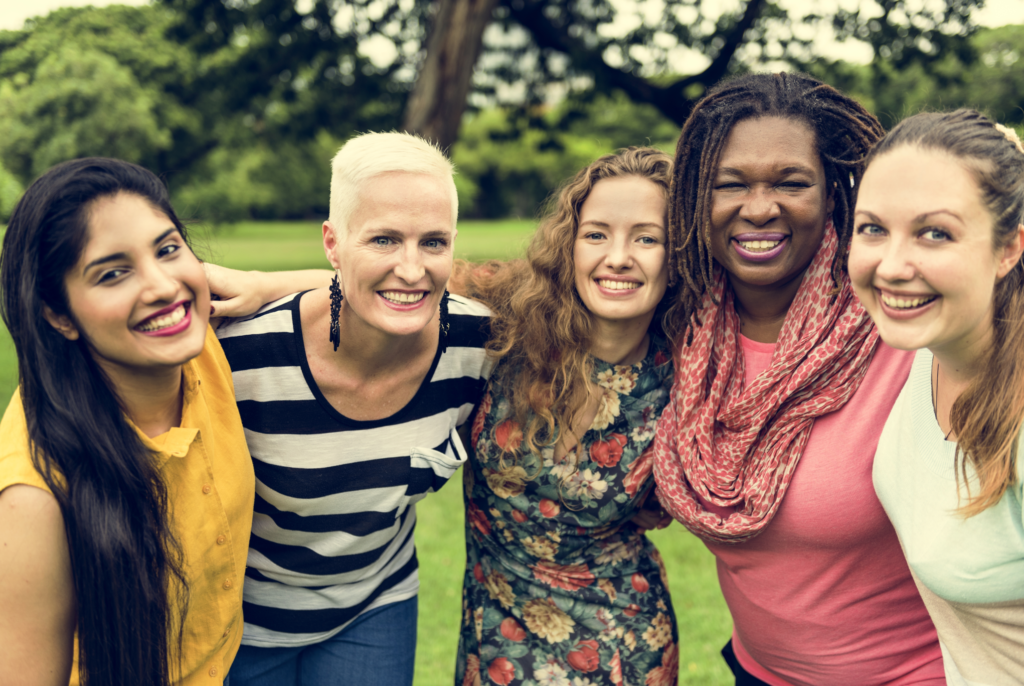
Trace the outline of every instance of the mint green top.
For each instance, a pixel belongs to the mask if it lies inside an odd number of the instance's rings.
[[[932,354],[927,350],[917,351],[911,373],[891,412],[879,441],[872,472],[875,490],[898,535],[910,567],[938,631],[943,647],[961,671],[949,683],[988,684],[1017,683],[1024,674],[1024,519],[1022,515],[1021,458],[1017,461],[1018,479],[997,503],[967,520],[955,512],[962,502],[967,502],[965,484],[959,483],[963,500],[958,500],[955,460],[956,442],[946,440],[933,412],[931,378]],[[973,493],[978,491],[976,476],[968,462],[967,471]]]

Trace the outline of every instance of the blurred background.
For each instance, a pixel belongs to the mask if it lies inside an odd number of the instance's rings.
[[[546,197],[561,181],[600,155],[626,145],[651,145],[670,151],[694,102],[719,79],[748,71],[804,70],[855,96],[888,127],[919,110],[975,106],[1000,122],[1024,129],[1024,0],[352,0],[158,0],[117,4],[71,0],[0,2],[0,231],[25,186],[57,161],[94,154],[135,161],[159,173],[169,185],[176,211],[192,224],[200,256],[242,269],[325,267],[319,225],[327,214],[331,157],[354,132],[405,129],[427,136],[447,149],[459,169],[460,216],[456,256],[478,260],[519,256]],[[417,544],[422,569],[416,686],[452,685],[464,570],[462,497],[457,481],[418,505]],[[731,634],[731,622],[717,583],[714,560],[697,538],[677,525],[652,535],[665,559],[679,628],[680,684],[731,685],[733,681],[717,652]],[[13,345],[0,325],[0,400],[9,398],[19,380]]]
[[[2,2],[0,23],[0,223],[25,184],[51,165],[69,158],[98,154],[133,160],[165,176],[180,213],[217,225],[249,219],[312,219],[326,216],[330,157],[353,131],[404,129],[421,133],[446,147],[459,168],[461,216],[476,219],[534,218],[543,199],[561,180],[597,156],[624,145],[645,143],[671,150],[681,123],[698,97],[721,77],[752,70],[802,69],[856,96],[888,126],[919,109],[973,105],[1002,122],[1021,126],[1024,115],[1024,2],[1017,0],[465,0],[163,0],[69,7],[75,0]]]

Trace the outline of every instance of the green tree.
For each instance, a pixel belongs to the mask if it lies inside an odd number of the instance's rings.
[[[908,115],[924,110],[946,110],[961,107],[974,107],[1000,122],[1019,126],[1024,123],[1024,71],[1020,68],[1024,63],[1024,25],[980,29],[970,39],[970,51],[966,57],[955,53],[946,55],[927,70],[920,64],[912,64],[901,70],[889,60],[878,59],[867,65],[853,65],[841,62],[819,62],[808,69],[815,75],[855,96],[889,128]]]
[[[0,139],[0,160],[25,182],[55,162],[74,157],[97,154],[123,157],[165,173],[181,168],[187,152],[180,144],[204,130],[202,118],[178,98],[177,89],[194,79],[200,65],[189,51],[163,37],[174,15],[158,7],[110,6],[103,8],[72,8],[57,10],[44,17],[30,21],[22,31],[0,31],[0,115],[5,123],[5,136]]]

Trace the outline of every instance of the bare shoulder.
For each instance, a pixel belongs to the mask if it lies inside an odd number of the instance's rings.
[[[63,519],[57,500],[47,491],[28,485],[13,485],[0,492],[0,607],[4,608],[0,615],[0,683],[50,684],[67,683],[71,668],[73,639],[77,616],[74,585]]]
[[[47,491],[28,485],[13,485],[0,492],[0,565],[0,597],[28,591],[58,591],[56,587],[71,581],[69,554],[62,513],[55,497]]]

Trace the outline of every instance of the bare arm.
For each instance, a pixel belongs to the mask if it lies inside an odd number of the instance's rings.
[[[14,485],[0,492],[0,683],[12,686],[67,686],[72,668],[73,640],[77,619],[75,594],[68,547],[62,516],[56,499],[46,491],[27,485]]]
[[[212,302],[213,309],[212,318],[244,316],[255,312],[265,304],[295,292],[327,287],[334,273],[330,270],[303,270],[274,272],[244,271],[232,269],[204,262],[205,269],[211,292],[221,298]]]

